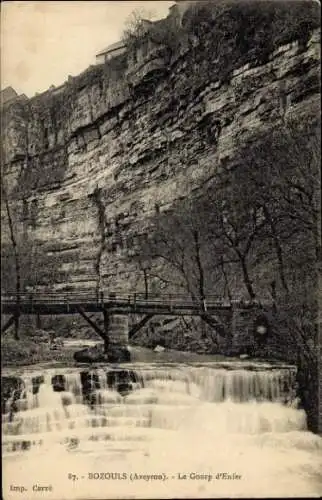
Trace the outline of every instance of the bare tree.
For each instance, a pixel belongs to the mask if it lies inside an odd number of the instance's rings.
[[[15,288],[16,302],[15,325],[15,337],[18,341],[19,337],[19,330],[20,308],[21,282],[21,265],[16,233],[12,212],[9,202],[7,190],[5,186],[3,179],[1,175],[1,193],[5,206],[9,229],[10,238],[13,252],[15,269]]]
[[[214,253],[220,256],[219,264],[223,269],[224,259],[230,262],[237,263],[241,270],[245,287],[251,300],[255,300],[256,294],[250,273],[249,257],[253,250],[254,244],[259,237],[266,223],[259,206],[255,204],[248,196],[248,191],[243,194],[239,181],[239,177],[236,172],[224,171],[217,178],[212,186],[210,186],[206,195],[201,198],[199,210],[203,213],[207,214],[209,246],[214,248]]]
[[[239,158],[242,175],[244,180],[241,180],[241,191],[246,190],[248,198],[252,198],[252,202],[261,208],[264,217],[266,221],[265,231],[262,235],[266,248],[269,240],[273,242],[278,265],[278,271],[281,285],[287,297],[291,286],[289,282],[291,269],[287,263],[290,256],[298,258],[304,252],[305,266],[310,265],[314,267],[321,261],[321,242],[319,218],[320,214],[320,126],[316,123],[302,123],[289,120],[283,122],[273,131],[242,150]],[[292,251],[296,243],[298,251]],[[311,265],[309,257],[311,253]]]
[[[2,175],[1,180],[1,186],[2,204],[7,222],[6,228],[2,231],[2,246],[1,251],[2,267],[1,265],[2,290],[6,293],[14,293],[16,305],[13,319],[15,340],[19,340],[21,331],[21,295],[39,289],[44,290],[54,282],[66,282],[66,273],[62,268],[62,259],[59,253],[61,244],[57,243],[56,248],[56,252],[47,253],[43,248],[43,242],[35,238],[32,232],[34,226],[33,213],[29,213],[24,207],[28,205],[27,201],[23,204],[21,213],[21,205],[13,196],[11,200],[8,194],[8,189]],[[9,321],[6,325],[11,325],[13,321]],[[29,205],[32,206],[32,200]]]
[[[135,46],[144,38],[147,32],[149,27],[149,23],[155,15],[154,12],[144,8],[137,8],[128,16],[125,22],[125,26],[123,31],[122,38],[123,41],[128,47]]]

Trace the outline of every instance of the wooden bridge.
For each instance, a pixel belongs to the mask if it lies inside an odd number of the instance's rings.
[[[43,315],[60,314],[77,314],[80,307],[86,312],[100,312],[105,308],[112,314],[147,314],[170,315],[199,315],[206,312],[210,314],[223,310],[229,310],[233,308],[245,309],[249,308],[260,307],[263,303],[238,300],[229,301],[217,296],[207,296],[204,300],[190,298],[185,295],[176,294],[170,295],[156,295],[139,293],[125,294],[109,293],[105,295],[102,291],[98,297],[87,292],[67,293],[37,293],[33,292],[19,294],[18,301],[15,293],[1,296],[2,314],[16,314],[17,310],[22,314],[39,314]]]
[[[202,300],[192,298],[186,295],[175,294],[159,295],[136,293],[126,294],[101,292],[97,294],[86,291],[80,291],[71,293],[62,292],[50,293],[22,293],[18,295],[14,293],[8,293],[1,297],[3,315],[11,315],[0,331],[4,333],[16,320],[18,315],[59,315],[80,314],[95,331],[105,340],[107,339],[111,315],[143,315],[142,319],[129,330],[129,339],[155,315],[190,316],[197,316],[224,335],[225,326],[219,316],[223,311],[230,312],[253,309],[262,309],[263,303],[238,300],[229,301],[218,296],[208,296]],[[87,313],[103,313],[104,321],[104,329],[103,331]]]

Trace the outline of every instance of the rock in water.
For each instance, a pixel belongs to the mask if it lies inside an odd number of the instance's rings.
[[[105,362],[115,363],[130,362],[131,358],[130,352],[127,347],[119,346],[109,346],[108,352],[106,355],[103,351],[103,349],[98,346],[90,347],[75,352],[73,356],[75,361],[85,363],[90,363]]]
[[[131,355],[129,350],[127,347],[119,346],[109,346],[109,349],[107,355],[107,360],[108,362],[117,363],[127,362],[131,361]]]
[[[98,346],[93,346],[95,347],[89,347],[81,350],[74,353],[73,357],[75,361],[85,363],[90,363],[101,362],[106,360],[103,352]]]

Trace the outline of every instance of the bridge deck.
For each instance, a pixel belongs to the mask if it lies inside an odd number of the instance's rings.
[[[92,313],[101,312],[105,309],[111,314],[147,314],[170,315],[200,315],[206,311],[209,314],[214,314],[220,311],[228,311],[233,308],[240,309],[247,309],[257,307],[261,307],[259,303],[242,301],[238,300],[230,302],[224,299],[217,297],[209,296],[204,301],[194,300],[186,296],[176,295],[149,296],[145,298],[144,294],[128,294],[130,295],[110,294],[105,297],[102,293],[99,298],[87,293],[67,294],[59,294],[61,293],[49,294],[31,293],[19,295],[19,309],[21,314],[37,314],[41,315],[62,314],[78,314],[80,307],[83,311]],[[2,296],[2,314],[15,314],[18,309],[16,296],[14,294]]]

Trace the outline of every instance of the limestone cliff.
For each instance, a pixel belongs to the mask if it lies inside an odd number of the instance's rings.
[[[16,219],[16,228],[26,253],[38,255],[34,268],[38,265],[36,285],[42,286],[46,283],[52,289],[94,288],[98,286],[116,290],[132,290],[136,282],[136,268],[132,257],[137,239],[148,231],[149,217],[159,210],[166,210],[177,198],[189,196],[204,175],[215,175],[214,164],[233,161],[237,139],[245,141],[259,130],[264,130],[289,113],[308,115],[316,112],[319,102],[320,79],[319,22],[316,13],[303,25],[302,11],[295,15],[291,27],[284,9],[273,26],[255,4],[243,19],[232,9],[218,16],[209,16],[199,32],[182,36],[176,48],[162,40],[153,39],[131,51],[101,66],[91,67],[81,75],[69,79],[64,85],[27,100],[14,101],[3,110],[3,175]],[[6,215],[3,211],[3,255],[10,254],[10,243],[6,230]],[[175,22],[173,11],[163,26]]]

